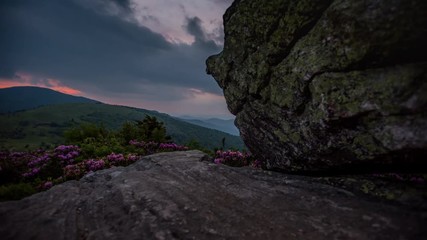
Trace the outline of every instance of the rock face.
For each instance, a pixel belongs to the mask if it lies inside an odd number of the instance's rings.
[[[425,209],[419,210],[380,203],[367,199],[360,198],[345,190],[314,182],[312,178],[287,175],[246,168],[233,168],[204,161],[206,157],[203,153],[196,151],[164,153],[145,157],[128,167],[120,167],[99,171],[86,176],[79,181],[71,181],[55,186],[49,190],[18,201],[0,203],[0,239],[66,239],[261,239],[425,239],[427,222]]]
[[[425,166],[427,157],[427,53],[425,45],[427,41],[427,0],[271,0],[239,0],[234,2],[224,15],[225,43],[223,52],[207,59],[207,72],[212,74],[223,90],[230,111],[236,115],[236,123],[247,146],[257,156],[267,160],[268,168],[289,171],[312,171],[351,168],[373,166],[377,169],[383,166]]]

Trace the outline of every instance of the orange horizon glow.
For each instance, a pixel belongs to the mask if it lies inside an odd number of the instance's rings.
[[[109,94],[101,95],[85,92],[79,90],[65,85],[58,79],[38,77],[27,73],[17,72],[13,78],[8,79],[0,78],[0,89],[12,87],[24,87],[26,86],[47,88],[56,91],[66,94],[77,96],[81,96],[99,101],[111,105],[126,106],[162,112],[173,115],[193,115],[199,112],[205,112],[208,108],[210,113],[206,116],[222,116],[225,118],[231,118],[232,116],[228,111],[224,97],[221,95],[211,93],[195,88],[182,88],[178,89],[184,93],[184,98],[177,101],[172,101],[152,100],[148,98],[142,98],[138,95],[132,94],[113,96]],[[155,87],[153,91],[158,91]]]
[[[35,83],[31,80],[33,80],[33,76],[27,73],[17,72],[15,75],[18,77],[14,79],[0,79],[0,89],[4,88],[17,87],[26,87],[24,86],[39,87],[46,88],[66,94],[73,95],[77,95],[82,94],[82,91],[66,86],[59,81],[60,80],[50,78],[46,79],[42,79],[42,80]]]

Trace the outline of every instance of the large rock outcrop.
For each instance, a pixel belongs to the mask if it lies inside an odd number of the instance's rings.
[[[312,171],[338,169],[367,169],[367,164],[377,170],[383,166],[394,166],[399,169],[410,166],[417,170],[422,164],[425,168],[427,156],[427,17],[427,1],[420,0],[236,0],[224,15],[225,43],[223,52],[207,59],[207,72],[212,74],[223,90],[230,111],[237,116],[236,123],[243,139],[250,150],[260,158],[266,159],[268,168],[289,171]]]
[[[312,178],[288,175],[245,168],[233,168],[204,161],[208,157],[197,151],[164,153],[148,156],[127,167],[117,167],[100,171],[87,175],[79,181],[71,181],[55,186],[49,190],[18,201],[0,203],[0,239],[124,239],[128,240],[137,239],[329,239],[425,239],[427,232],[426,208],[412,208],[382,203],[372,199],[355,195],[349,191],[320,183]]]

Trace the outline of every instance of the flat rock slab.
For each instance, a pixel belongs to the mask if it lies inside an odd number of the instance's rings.
[[[117,167],[96,172],[87,175],[79,181],[70,181],[22,200],[0,203],[0,239],[427,239],[427,213],[362,198],[342,189],[314,182],[307,177],[301,177],[245,168],[233,168],[204,161],[206,157],[202,152],[196,151],[162,153],[148,156],[127,167]]]

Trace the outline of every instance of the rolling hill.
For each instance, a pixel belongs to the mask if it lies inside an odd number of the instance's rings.
[[[232,119],[226,120],[215,118],[204,119],[186,118],[181,118],[182,120],[190,123],[196,125],[212,129],[214,129],[231,134],[232,135],[239,136],[239,132],[238,128],[234,125],[234,120]]]
[[[5,113],[0,115],[0,149],[10,149],[21,150],[26,148],[31,149],[64,143],[63,132],[71,127],[78,126],[83,123],[92,123],[101,124],[110,129],[117,129],[126,121],[141,120],[147,115],[154,116],[164,123],[168,133],[177,144],[184,144],[194,140],[198,142],[204,147],[211,149],[221,146],[222,139],[225,138],[225,147],[243,149],[244,145],[240,137],[234,136],[223,132],[194,125],[177,119],[168,115],[154,111],[140,109],[122,106],[109,105],[100,103],[68,103],[45,106],[30,110],[11,113]]]
[[[0,89],[0,113],[4,113],[11,112],[33,109],[42,106],[58,104],[69,103],[96,103],[97,101],[82,97],[79,97],[61,93],[47,88],[33,87],[16,87],[6,88]]]

